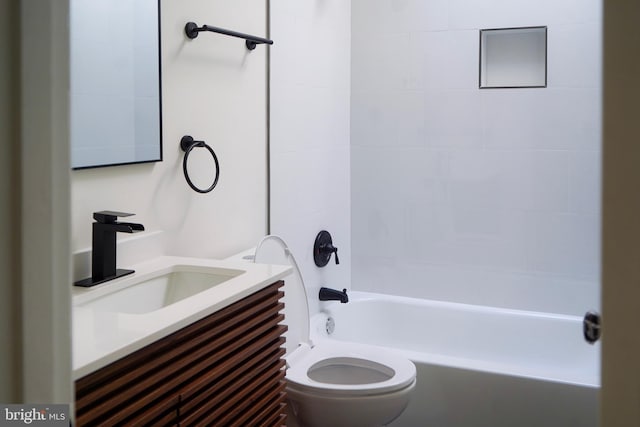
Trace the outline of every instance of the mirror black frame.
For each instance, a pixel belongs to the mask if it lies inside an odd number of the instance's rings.
[[[162,92],[162,41],[161,32],[162,28],[161,21],[161,0],[157,0],[157,36],[158,52],[157,56],[158,72],[158,115],[159,113],[158,121],[159,131],[158,136],[159,152],[157,158],[146,160],[99,164],[82,166],[72,166],[71,170],[79,170],[101,168],[106,167],[139,164],[154,163],[163,161],[163,115]],[[73,149],[70,134],[70,141],[69,139],[70,149],[69,153],[70,157]]]

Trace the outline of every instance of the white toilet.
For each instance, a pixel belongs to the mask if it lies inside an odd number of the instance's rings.
[[[386,425],[399,416],[407,406],[416,382],[416,369],[414,363],[389,351],[360,344],[323,340],[312,344],[309,335],[309,314],[305,287],[295,259],[283,240],[277,236],[267,236],[256,247],[254,262],[289,265],[293,268],[293,272],[285,278],[285,321],[289,328],[286,337],[286,358],[287,364],[286,380],[290,411],[287,426],[316,427],[337,426],[341,427],[378,426]]]

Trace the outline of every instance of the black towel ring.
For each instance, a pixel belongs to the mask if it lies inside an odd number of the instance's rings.
[[[207,193],[211,191],[216,187],[219,177],[219,163],[216,155],[213,149],[203,141],[196,141],[190,136],[186,135],[181,138],[180,145],[181,148],[185,153],[183,160],[183,170],[185,178],[189,186],[195,191],[199,193]],[[194,185],[189,176],[187,168],[188,156],[195,147],[205,147],[211,154],[215,163],[216,172],[214,180],[211,186],[206,189],[200,189]]]

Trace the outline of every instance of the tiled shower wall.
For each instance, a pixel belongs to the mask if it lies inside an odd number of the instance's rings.
[[[337,289],[350,288],[350,174],[349,169],[350,139],[350,2],[342,0],[278,0],[270,2],[271,35],[275,45],[270,49],[270,232],[283,237],[296,257],[304,279],[312,313],[320,308],[317,295],[321,285]],[[336,266],[333,260],[323,268],[316,267],[313,260],[313,246],[316,235],[322,228],[332,233],[334,244],[338,249],[340,264]]]
[[[599,0],[487,0],[480,2],[460,0],[352,0],[351,145],[352,288],[415,297],[575,314],[599,307],[601,109],[601,5]],[[533,89],[478,89],[479,29],[548,25],[548,87]]]

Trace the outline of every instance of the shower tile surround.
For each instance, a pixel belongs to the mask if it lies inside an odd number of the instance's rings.
[[[350,2],[342,0],[278,0],[270,3],[271,36],[277,44],[271,49],[270,78],[270,217],[271,233],[282,236],[295,255],[305,281],[311,313],[317,312],[321,305],[317,297],[320,287],[325,286],[338,289],[350,288],[351,243],[350,220],[350,60]],[[336,266],[333,260],[323,268],[315,267],[312,254],[315,235],[324,228],[330,232],[339,251],[340,264]]]
[[[472,2],[465,0],[352,0],[351,125],[351,166],[352,288],[357,290],[582,315],[587,309],[599,307],[600,191],[601,6],[599,1],[556,0],[507,2],[502,0]],[[548,25],[548,88],[478,90],[478,33],[479,29]]]
[[[597,0],[490,1],[446,0],[360,0],[323,2],[284,0],[271,3],[271,34],[281,42],[271,53],[271,232],[284,236],[299,259],[314,313],[320,307],[313,297],[321,285],[401,295],[575,314],[599,307],[600,96],[601,5]],[[478,89],[478,29],[548,25],[548,87],[544,89]],[[330,229],[341,252],[341,266],[314,267],[311,252],[313,235],[322,228]]]

